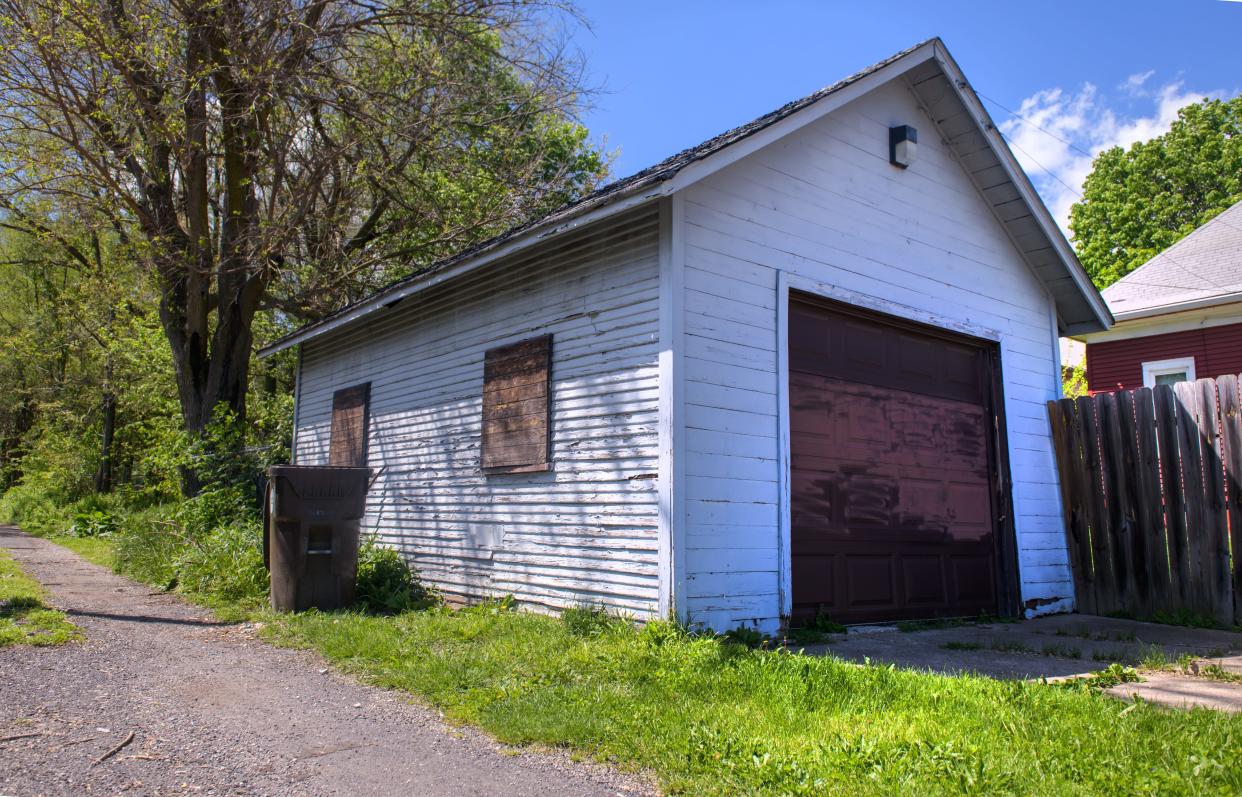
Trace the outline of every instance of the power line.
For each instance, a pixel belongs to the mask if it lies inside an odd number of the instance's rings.
[[[1064,181],[1054,172],[1042,164],[1026,150],[1009,137],[1002,132],[1001,134],[1007,143],[1016,148],[1021,152],[1041,169],[1081,200],[1083,197],[1082,193]]]
[[[990,102],[1012,116],[1042,132],[1078,152],[1090,158],[1095,158],[1093,154],[1083,149],[1071,142],[1055,134],[1029,119],[1014,111],[993,99],[976,91],[975,93],[981,98]]]

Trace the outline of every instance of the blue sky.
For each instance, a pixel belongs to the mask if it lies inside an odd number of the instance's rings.
[[[579,0],[592,29],[579,31],[574,38],[587,59],[590,82],[603,88],[584,118],[593,135],[618,152],[613,175],[623,176],[833,82],[918,41],[940,35],[978,92],[1054,132],[1056,138],[1017,120],[991,102],[988,107],[1056,216],[1063,220],[1091,163],[1086,153],[1151,137],[1165,130],[1179,106],[1206,96],[1235,96],[1242,92],[1242,2],[1219,0],[1077,0],[993,0],[875,0],[851,2],[752,2],[681,0]]]

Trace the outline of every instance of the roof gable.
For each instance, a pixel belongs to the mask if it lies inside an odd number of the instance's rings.
[[[604,217],[675,192],[810,123],[878,85],[897,79],[905,80],[996,215],[1018,249],[1054,299],[1065,335],[1106,329],[1113,321],[1105,304],[979,100],[938,37],[898,53],[840,81],[604,187],[545,216],[512,229],[394,283],[361,300],[285,336],[262,349],[259,356],[266,356],[388,308],[410,295],[522,249]]]
[[[1158,315],[1242,300],[1242,201],[1239,201],[1104,290],[1103,296],[1119,319]]]

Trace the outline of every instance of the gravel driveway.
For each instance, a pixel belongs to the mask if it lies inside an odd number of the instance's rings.
[[[0,791],[0,795],[164,794],[259,795],[608,795],[649,793],[650,787],[639,779],[596,765],[573,762],[564,754],[507,749],[478,732],[445,725],[434,710],[409,703],[396,693],[360,685],[333,671],[311,653],[274,648],[258,640],[244,627],[217,623],[204,611],[115,575],[50,542],[0,526],[0,545],[10,550],[24,569],[47,587],[51,601],[84,630],[88,641],[55,648],[0,648]],[[98,760],[132,734],[132,741],[110,757]]]

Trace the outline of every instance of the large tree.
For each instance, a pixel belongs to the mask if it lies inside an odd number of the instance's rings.
[[[7,224],[23,227],[23,208],[37,198],[55,206],[60,219],[97,220],[152,271],[160,293],[159,316],[171,349],[184,426],[201,433],[221,404],[243,419],[256,313],[275,307],[287,317],[310,317],[458,247],[586,191],[605,167],[573,118],[580,95],[580,69],[558,44],[567,8],[522,0],[55,0],[0,0],[0,197]]]
[[[1228,101],[1208,100],[1182,108],[1168,133],[1125,149],[1116,147],[1099,154],[1085,183],[1083,199],[1071,208],[1070,225],[1080,260],[1099,288],[1113,283],[1242,198],[1242,96]]]

